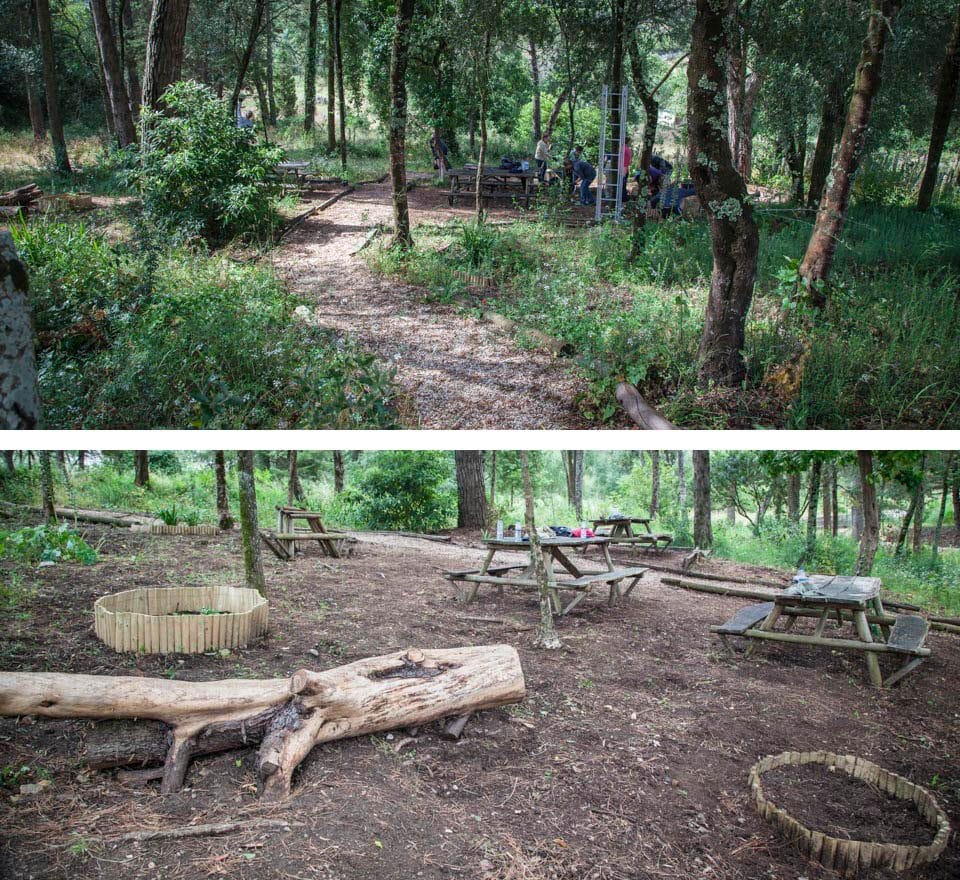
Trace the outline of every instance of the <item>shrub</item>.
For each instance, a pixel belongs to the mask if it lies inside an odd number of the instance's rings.
[[[162,95],[163,112],[144,111],[145,147],[137,174],[146,209],[161,229],[184,236],[201,236],[211,242],[219,242],[235,236],[262,235],[275,226],[278,188],[268,184],[270,174],[283,155],[281,148],[258,144],[251,130],[237,128],[231,110],[205,85],[190,81],[175,83]]]
[[[10,532],[0,532],[0,557],[8,557],[33,565],[43,562],[75,561],[85,564],[93,564],[99,559],[96,550],[88,545],[82,537],[65,523],[57,525],[45,524],[32,527],[26,527]]]

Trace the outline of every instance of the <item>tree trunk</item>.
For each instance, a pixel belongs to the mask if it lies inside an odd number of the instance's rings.
[[[406,73],[410,39],[410,31],[415,5],[414,0],[398,0],[391,57],[391,100],[389,142],[390,150],[390,164],[395,236],[393,241],[403,249],[409,249],[413,244],[411,233],[406,189],[405,146],[407,115]]]
[[[918,195],[917,209],[922,212],[930,207],[936,185],[941,157],[957,96],[958,84],[960,80],[960,3],[958,5],[954,27],[940,71],[937,92],[937,97],[926,164]]]
[[[150,484],[149,463],[149,452],[145,450],[136,450],[134,453],[134,485],[138,487],[148,488]]]
[[[534,143],[539,142],[542,132],[540,76],[536,45],[531,35],[528,40],[532,86],[533,106],[532,119]]]
[[[570,93],[569,88],[565,87],[558,96],[551,110],[546,126],[543,130],[542,134],[551,136],[559,118],[560,111],[564,104],[567,100]]]
[[[298,470],[298,453],[294,450],[287,451],[288,481],[287,504],[291,506],[296,502],[304,502],[305,495],[299,475]]]
[[[679,519],[684,530],[687,528],[687,495],[686,474],[685,451],[679,450],[676,454],[676,469],[678,489],[678,499]]]
[[[86,450],[79,450],[77,454],[77,466],[78,470],[83,471],[85,468],[85,464]]]
[[[822,103],[819,129],[814,153],[811,164],[809,185],[806,204],[809,209],[818,208],[829,175],[833,150],[836,141],[840,120],[841,89],[839,81],[834,80],[830,85]]]
[[[123,35],[134,30],[134,20],[132,6],[132,0],[121,0],[122,7],[120,19],[121,27],[121,50],[127,83],[127,91],[132,117],[135,119],[139,117],[142,89],[135,57]]]
[[[233,529],[234,520],[230,512],[226,475],[226,465],[225,454],[221,449],[214,452],[214,462],[216,489],[216,501],[218,517],[218,527],[223,530]]]
[[[566,451],[562,453],[566,477],[567,489],[567,503],[573,510],[578,523],[583,519],[583,489],[584,451]]]
[[[811,466],[808,484],[807,522],[806,531],[806,541],[805,562],[812,560],[815,548],[820,485],[822,473],[822,463],[820,459],[814,459]]]
[[[949,491],[951,474],[956,453],[952,451],[947,453],[943,471],[943,477],[941,487],[941,495],[931,548],[932,552],[932,559],[934,563],[938,560],[939,545],[946,508],[947,495]]]
[[[485,528],[487,520],[486,494],[484,476],[484,452],[473,450],[471,451],[455,451],[454,455],[458,496],[458,528]]]
[[[246,586],[257,590],[261,595],[266,596],[266,586],[263,568],[257,506],[253,456],[253,451],[237,451],[238,459],[239,513],[241,526],[244,562],[245,582]]]
[[[711,548],[713,541],[711,514],[710,457],[709,451],[693,451],[692,456],[694,476],[694,514],[693,531],[694,545],[702,550]]]
[[[832,463],[825,463],[822,469],[822,501],[823,521],[822,530],[825,537],[831,535],[831,525],[833,517],[832,508],[831,475],[832,467]]]
[[[746,377],[746,367],[742,352],[745,346],[745,322],[751,304],[756,273],[759,236],[743,180],[734,167],[721,122],[721,112],[713,98],[725,93],[726,64],[720,63],[728,51],[727,36],[734,12],[734,0],[697,0],[697,11],[693,26],[692,46],[688,64],[688,127],[690,172],[710,225],[714,263],[704,327],[698,354],[700,381],[730,386],[739,386]]]
[[[90,0],[90,7],[93,18],[95,34],[103,67],[105,83],[118,143],[121,149],[135,143],[137,139],[119,55],[114,37],[113,24],[110,19],[107,7],[106,0]]]
[[[333,450],[333,464],[334,486],[335,495],[343,492],[344,488],[344,457],[341,451]]]
[[[97,62],[96,68],[99,88],[105,124],[109,141],[118,141],[116,127],[107,86],[103,60],[99,45],[95,43],[95,47]]]
[[[790,473],[787,477],[787,515],[790,522],[798,525],[800,520],[800,475],[796,473]]]
[[[287,679],[196,682],[161,679],[44,673],[0,672],[0,716],[34,715],[51,718],[134,719],[148,722],[147,734],[136,738],[137,749],[130,749],[122,732],[112,753],[101,745],[92,755],[100,766],[115,766],[135,753],[140,764],[164,762],[161,792],[174,793],[182,787],[193,756],[258,744],[257,776],[262,799],[276,802],[290,794],[292,774],[316,744],[411,726],[421,726],[447,716],[459,716],[520,701],[525,697],[525,683],[517,651],[509,644],[440,650],[416,649],[366,659],[322,672],[301,669]]]
[[[34,0],[38,32],[42,56],[44,84],[48,122],[56,169],[64,173],[72,173],[66,145],[61,113],[58,78],[54,48],[52,23],[49,5],[49,0]]]
[[[42,105],[39,93],[34,83],[32,73],[28,72],[25,77],[25,86],[28,104],[28,110],[35,144],[39,145],[45,140],[46,134]]]
[[[307,53],[304,84],[304,131],[310,133],[314,128],[316,109],[317,40],[318,34],[319,0],[310,0],[307,45]]]
[[[270,125],[276,126],[278,117],[275,89],[274,64],[275,20],[272,0],[268,0],[267,9],[267,32],[266,55],[266,67],[265,71],[268,114],[266,118]]]
[[[794,205],[802,207],[804,203],[804,188],[806,157],[806,144],[807,136],[805,119],[797,120],[798,129],[789,136],[785,145],[785,156],[791,180],[791,200]]]
[[[339,145],[341,168],[345,171],[347,163],[346,118],[346,107],[344,82],[341,24],[342,0],[335,0],[335,39],[336,61],[336,84],[338,97],[339,115]]]
[[[919,486],[912,494],[907,510],[902,520],[896,541],[894,555],[898,556],[902,555],[905,545],[907,534],[911,523],[916,512],[917,505],[919,494]]]
[[[490,488],[488,511],[492,512],[496,511],[496,496],[497,474],[497,450],[491,450],[491,465]]]
[[[477,221],[481,222],[484,217],[483,202],[481,184],[483,170],[486,158],[487,138],[487,120],[489,76],[489,69],[491,36],[489,30],[485,30],[483,40],[483,46],[480,67],[478,71],[478,85],[480,101],[479,119],[480,125],[480,148],[475,186],[475,204]]]
[[[954,528],[960,533],[960,455],[955,459],[952,489],[952,506],[954,518]]]
[[[873,471],[872,451],[857,451],[857,458],[860,480],[861,502],[863,521],[858,559],[855,574],[859,576],[869,576],[872,571],[874,559],[879,545],[879,509]]]
[[[33,328],[28,293],[28,278],[25,266],[18,256],[11,234],[0,230],[0,326],[4,331],[0,336],[0,430],[25,430],[37,427],[40,415]]]
[[[820,309],[827,303],[823,285],[829,275],[847,214],[853,178],[859,164],[867,136],[873,102],[879,92],[886,43],[900,5],[900,0],[872,0],[868,30],[855,76],[854,87],[831,176],[832,180],[821,202],[807,248],[799,270],[809,289],[811,302]]]
[[[535,521],[533,493],[528,452],[524,450],[519,452],[524,490],[525,508],[525,522],[530,544],[530,552],[538,589],[540,616],[540,624],[535,642],[536,646],[548,649],[557,649],[562,647],[562,643],[556,631],[554,624],[548,578]]]
[[[837,537],[838,533],[839,520],[838,477],[838,471],[837,464],[833,463],[830,468],[831,472],[831,493],[832,503],[831,501],[832,513],[831,533],[833,537]]]
[[[651,491],[649,509],[649,516],[651,519],[656,518],[659,512],[660,502],[660,452],[656,450],[649,451],[651,467]]]
[[[630,263],[634,262],[644,250],[644,237],[642,231],[645,227],[647,202],[650,195],[650,181],[649,170],[655,143],[659,112],[659,104],[645,80],[638,42],[633,36],[628,45],[634,89],[643,105],[645,119],[639,161],[639,169],[641,175],[637,209],[634,214],[630,258]]]
[[[3,450],[3,457],[6,468],[10,474],[14,474],[16,470],[14,455],[14,450]]]
[[[926,464],[927,458],[926,453],[921,454],[920,469],[920,480],[916,489],[916,500],[913,520],[912,539],[912,549],[914,553],[919,553],[922,548],[922,531],[924,518],[925,496]]]
[[[327,64],[327,148],[331,155],[335,152],[337,146],[335,109],[336,105],[336,28],[334,6],[334,0],[326,0],[327,42],[326,60]]]
[[[738,23],[735,28],[727,69],[727,95],[729,144],[734,166],[744,181],[749,181],[752,170],[752,136],[753,116],[756,99],[760,86],[760,78],[755,72],[747,74],[748,48],[748,38],[742,24]]]
[[[254,9],[245,50],[240,62],[235,85],[231,98],[231,107],[235,114],[240,98],[247,71],[255,49],[256,43],[262,29],[266,4],[266,0],[255,0]],[[266,124],[266,118],[263,123]]]
[[[57,519],[55,507],[55,498],[52,463],[50,450],[39,451],[41,477],[42,507],[44,518],[47,523],[55,523]]]
[[[179,80],[183,57],[184,43],[190,0],[153,0],[147,39],[143,86],[142,105],[152,109],[160,109],[159,100],[168,86]]]

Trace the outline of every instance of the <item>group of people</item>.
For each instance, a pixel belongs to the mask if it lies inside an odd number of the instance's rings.
[[[648,207],[661,209],[665,217],[668,213],[679,213],[683,199],[697,192],[691,183],[672,184],[671,179],[673,165],[661,156],[653,156],[650,161],[646,176],[649,183],[649,192],[646,200]],[[563,178],[567,181],[571,193],[575,193],[579,186],[579,201],[582,206],[596,205],[596,195],[590,188],[597,175],[597,170],[585,157],[583,144],[577,144],[563,160]],[[545,180],[551,156],[552,147],[549,134],[544,134],[537,143],[534,155],[538,178],[542,184]],[[633,168],[632,138],[627,134],[620,158],[620,167],[626,171],[622,176],[622,202],[629,200],[628,184]],[[641,192],[644,186],[643,171],[637,168],[633,175]]]

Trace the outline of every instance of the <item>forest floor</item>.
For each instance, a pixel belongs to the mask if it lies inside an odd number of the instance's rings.
[[[427,301],[422,289],[377,276],[366,264],[359,249],[374,226],[393,227],[390,183],[367,184],[300,224],[268,258],[293,291],[314,303],[318,322],[348,334],[383,361],[396,367],[405,427],[429,429],[571,429],[591,427],[574,405],[577,387],[564,361],[542,352],[522,349],[496,325],[466,313],[461,306]],[[418,185],[408,195],[414,235],[418,224],[470,219],[474,214],[466,197],[455,207],[448,206],[447,193],[432,186],[432,175],[412,174]],[[518,211],[507,207],[491,207],[489,219],[516,219]],[[328,198],[335,190],[326,190],[313,198]]]
[[[440,647],[508,642],[519,650],[529,692],[523,704],[477,714],[458,742],[443,740],[434,724],[408,739],[404,731],[318,746],[302,765],[289,800],[277,806],[257,802],[253,749],[196,760],[181,793],[162,798],[154,785],[132,786],[113,774],[87,772],[77,763],[89,722],[0,718],[0,876],[15,878],[322,878],[328,880],[636,880],[703,877],[718,880],[821,880],[837,876],[805,861],[756,814],[747,792],[747,771],[758,757],[788,749],[822,749],[861,755],[932,789],[956,826],[960,821],[960,640],[933,632],[932,657],[901,688],[873,690],[860,656],[781,645],[758,651],[750,660],[725,654],[708,627],[729,618],[746,601],[688,592],[664,585],[656,571],[648,572],[630,599],[612,609],[596,594],[558,624],[566,648],[552,653],[532,648],[538,605],[528,594],[487,592],[472,606],[459,605],[440,571],[481,561],[479,534],[458,531],[449,545],[402,537],[362,534],[354,557],[326,560],[313,547],[291,564],[266,559],[272,632],[263,641],[225,656],[140,656],[112,654],[92,633],[92,603],[104,593],[135,587],[239,582],[239,538],[157,537],[94,525],[84,530],[90,543],[101,543],[101,561],[93,566],[57,565],[24,577],[20,602],[0,614],[0,668],[168,677],[186,680],[286,676],[302,666],[325,668],[411,646]],[[290,830],[248,830],[219,837],[117,844],[108,839],[126,831],[264,818],[290,820]],[[781,584],[786,573],[711,559],[701,570]],[[955,837],[939,862],[910,876],[938,880],[960,875],[960,848]],[[51,781],[40,794],[18,798],[18,782]],[[644,558],[656,565],[677,566],[678,554]]]

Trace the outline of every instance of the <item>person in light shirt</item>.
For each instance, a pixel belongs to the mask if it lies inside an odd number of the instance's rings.
[[[535,150],[535,157],[538,179],[542,184],[547,170],[547,165],[549,160],[551,147],[549,134],[544,134],[537,143]]]

